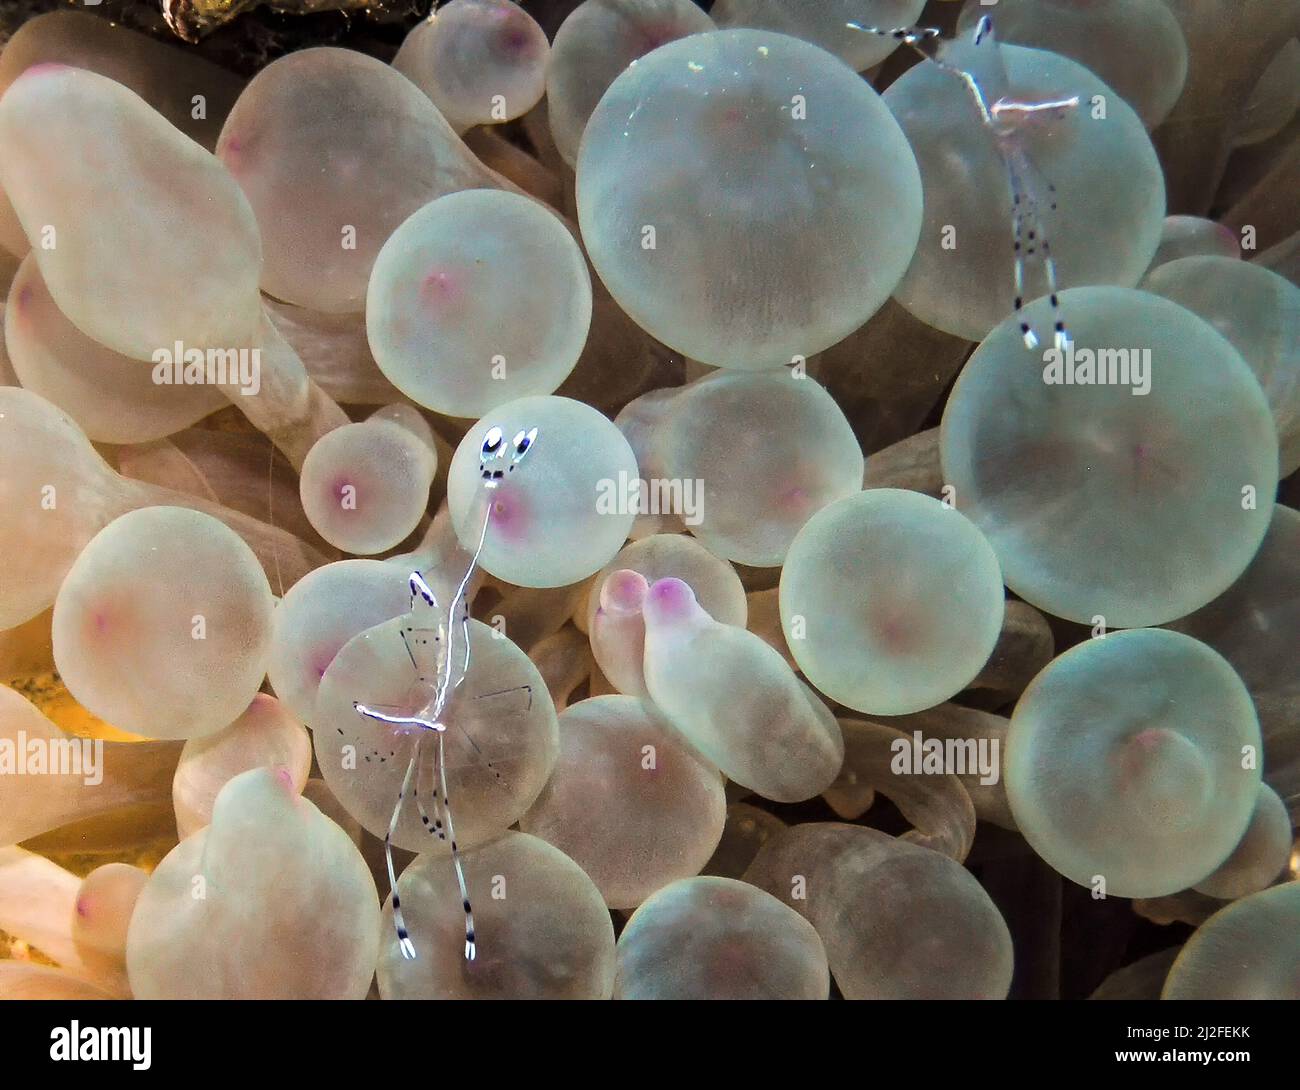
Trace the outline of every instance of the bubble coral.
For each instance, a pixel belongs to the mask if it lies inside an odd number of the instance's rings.
[[[128,931],[126,953],[132,993],[142,999],[261,998],[361,999],[369,989],[379,948],[380,910],[375,884],[358,849],[341,829],[298,793],[284,769],[258,768],[237,775],[218,793],[210,825],[181,842],[163,859],[141,892]]]
[[[1166,210],[1160,165],[1140,119],[1123,99],[1089,70],[1058,54],[992,42],[997,58],[984,57],[990,43],[976,45],[964,34],[940,49],[939,61],[983,79],[982,92],[1001,101],[1043,104],[1078,98],[1078,106],[1058,113],[1006,113],[995,136],[983,122],[967,84],[952,72],[926,62],[915,66],[887,88],[883,97],[909,141],[919,164],[926,216],[914,258],[894,293],[897,300],[922,321],[959,336],[979,341],[1014,309],[1012,199],[1033,199],[1044,222],[1041,238],[1026,233],[1021,241],[1026,253],[1042,249],[1046,238],[1060,286],[1110,284],[1131,287],[1139,281],[1157,247]],[[999,140],[1026,158],[1016,170],[1020,185],[1035,187],[1022,193],[1010,178]]]
[[[326,433],[312,446],[303,463],[300,478],[300,494],[306,518],[327,542],[351,554],[368,555],[392,549],[412,533],[425,513],[437,465],[437,453],[432,432],[420,413],[408,405],[397,404],[380,409],[365,421],[347,424]]]
[[[1226,661],[1207,646],[1184,635],[1160,629],[1138,629],[1087,641],[1055,659],[1032,683],[1015,707],[1007,742],[1006,789],[1018,827],[1037,853],[1069,879],[1117,896],[1148,897],[1173,893],[1202,881],[1227,860],[1249,826],[1260,788],[1260,733],[1255,711],[1244,685]],[[1095,776],[1081,782],[1079,768],[1096,769]]]
[[[716,621],[700,606],[691,588],[679,578],[664,578],[652,585],[645,600],[645,684],[653,702],[694,746],[731,779],[775,801],[797,801],[815,796],[833,781],[843,759],[843,740],[831,712],[794,674],[779,653],[752,632]],[[745,677],[748,683],[738,692],[731,678]]]
[[[497,427],[506,438],[538,428],[537,445],[526,466],[511,474],[492,492],[489,529],[479,562],[484,570],[499,578],[523,587],[556,587],[578,582],[602,568],[624,544],[636,513],[623,490],[637,478],[636,456],[613,423],[587,404],[557,396],[525,397],[497,408],[468,431],[455,452],[449,472],[448,503],[458,537],[471,552],[482,532],[484,499],[481,454],[487,431]]]
[[[393,67],[422,89],[458,133],[471,127],[511,120],[531,110],[545,93],[550,46],[540,26],[521,6],[508,0],[454,0],[435,10],[409,32],[393,61]]]
[[[212,733],[232,723],[249,704],[265,676],[273,603],[270,587],[256,557],[238,535],[208,515],[176,507],[148,507],[117,518],[87,544],[63,581],[54,607],[53,632],[55,662],[70,691],[91,711],[121,728],[156,738],[190,738]]]
[[[548,783],[519,826],[561,849],[590,876],[610,908],[633,909],[656,890],[676,880],[698,874],[715,849],[722,834],[726,807],[721,776],[647,706],[632,696],[596,696],[568,707],[559,717],[560,753]],[[600,823],[590,821],[593,810],[603,815]]]
[[[659,890],[638,908],[619,937],[614,998],[629,1000],[664,999],[690,1000],[825,999],[829,992],[827,956],[816,931],[804,918],[770,894],[743,882],[719,876],[682,879]]]
[[[615,944],[612,924],[600,894],[584,872],[558,849],[527,833],[510,832],[466,854],[466,873],[477,911],[481,954],[472,962],[461,958],[463,919],[455,876],[449,859],[421,854],[399,877],[398,890],[418,953],[412,961],[399,956],[395,937],[387,941],[378,960],[378,980],[381,997],[392,999],[418,998],[607,999],[612,992],[615,968]],[[386,923],[391,916],[391,903],[385,910]],[[384,934],[394,935],[390,924]]]
[[[514,643],[480,622],[470,621],[470,667],[448,710],[448,728],[445,739],[448,792],[456,801],[456,832],[461,845],[478,844],[505,830],[529,809],[548,779],[559,751],[556,715],[548,693],[535,667]],[[327,784],[345,807],[369,831],[381,837],[387,832],[418,730],[385,724],[357,713],[356,702],[372,708],[413,709],[421,698],[420,685],[401,629],[410,623],[403,615],[366,630],[346,643],[329,665],[322,680],[311,721],[317,761]],[[447,849],[421,821],[415,806],[404,807],[392,841],[400,848],[437,855]],[[415,782],[429,784],[433,754],[426,747]],[[428,798],[428,786],[416,789]]]
[[[892,838],[876,829],[831,823],[807,823],[781,831],[762,845],[744,880],[770,892],[813,924],[824,944],[831,972],[846,999],[1004,998],[1012,980],[1012,940],[1000,913],[972,875],[946,855]]]
[[[781,623],[791,652],[811,683],[835,701],[861,711],[892,715],[917,711],[949,699],[971,682],[992,653],[1002,625],[1004,596],[997,558],[985,537],[968,518],[929,497],[899,489],[870,489],[836,502],[813,516],[794,540],[782,572],[780,590]]]
[[[591,114],[610,84],[634,61],[669,41],[715,29],[715,23],[691,0],[584,0],[567,16],[556,33],[546,74],[547,120],[559,154],[570,167],[576,166],[581,138]]]
[[[601,279],[631,317],[665,344],[703,363],[741,369],[771,368],[827,348],[860,326],[885,302],[910,260],[921,222],[920,183],[903,134],[875,92],[838,60],[815,46],[769,31],[731,30],[691,36],[665,45],[637,61],[610,86],[586,125],[577,168],[577,203],[584,241]]]
[[[369,281],[366,309],[368,340],[380,369],[398,389],[425,407],[450,415],[476,417],[523,396],[553,393],[573,369],[586,342],[592,314],[591,283],[583,253],[561,220],[533,199],[489,189],[450,193],[420,208],[393,231],[378,254]]]
[[[1203,924],[1187,942],[1171,968],[1162,993],[1162,999],[1300,999],[1300,949],[1294,941],[1300,909],[1300,881],[1293,880],[1248,896],[1222,909]]]
[[[1267,530],[1268,507],[1251,499],[1272,494],[1277,476],[1276,435],[1260,386],[1229,342],[1186,309],[1142,291],[1096,287],[1066,290],[1060,301],[1071,316],[1074,347],[1037,356],[1026,351],[1014,320],[1005,321],[983,342],[965,366],[943,413],[941,459],[957,507],[981,529],[995,549],[1007,587],[1042,610],[1083,623],[1125,627],[1163,623],[1191,612],[1225,590],[1247,565]],[[1039,299],[1029,309],[1042,314],[1047,304]]]

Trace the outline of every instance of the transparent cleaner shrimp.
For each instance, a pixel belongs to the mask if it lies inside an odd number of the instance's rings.
[[[423,826],[433,835],[448,843],[465,914],[465,959],[472,962],[477,954],[473,912],[455,833],[448,790],[444,740],[447,728],[446,713],[449,699],[469,671],[470,659],[469,610],[465,595],[478,565],[490,526],[493,495],[505,477],[517,467],[537,440],[538,428],[519,432],[507,447],[500,427],[489,428],[480,452],[480,473],[482,480],[481,525],[468,564],[453,591],[445,614],[440,611],[437,595],[419,570],[409,576],[411,599],[408,621],[400,631],[417,676],[417,699],[412,708],[389,710],[354,702],[357,713],[379,722],[419,732],[385,836],[385,854],[399,946],[404,959],[417,957],[401,909],[392,854],[392,842],[408,792],[415,800]],[[430,733],[437,737],[433,763],[433,817],[432,821],[419,798],[419,773],[422,743]]]
[[[1053,315],[1054,345],[1063,350],[1071,341],[1059,303],[1056,267],[1044,222],[1057,210],[1056,187],[1040,173],[1028,154],[1021,138],[1025,125],[1038,115],[1055,115],[1079,107],[1078,95],[1027,103],[1014,97],[990,16],[980,18],[972,36],[973,49],[964,52],[969,59],[965,67],[941,59],[945,53],[940,30],[931,27],[881,28],[849,22],[847,27],[866,33],[893,38],[963,81],[975,103],[982,123],[992,137],[1007,170],[1012,202],[1014,309],[1026,348],[1033,350],[1041,341],[1024,316],[1026,258],[1037,258],[1042,270]]]

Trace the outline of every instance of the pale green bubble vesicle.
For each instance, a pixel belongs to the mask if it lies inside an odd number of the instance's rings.
[[[968,0],[958,19],[958,33],[971,34],[981,16],[991,16],[999,40],[1061,54],[1088,68],[1118,92],[1137,113],[1149,130],[1155,128],[1169,113],[1182,92],[1188,69],[1188,49],[1181,28],[1164,0],[1089,0],[1085,4],[1067,0],[1000,0],[993,6]]]
[[[247,707],[265,677],[274,597],[254,553],[234,532],[209,515],[177,507],[147,507],[118,517],[88,543],[62,582],[53,610],[54,659],[64,683],[82,705],[116,727],[155,738],[191,738],[213,733],[233,722]]]
[[[1276,792],[1265,784],[1261,784],[1252,818],[1242,839],[1227,860],[1213,873],[1196,884],[1196,891],[1225,900],[1231,900],[1251,894],[1272,884],[1285,869],[1292,852],[1293,840],[1291,820],[1285,805]]]
[[[1148,274],[1163,265],[1185,257],[1206,256],[1241,259],[1242,251],[1240,240],[1233,230],[1215,221],[1188,215],[1172,215],[1165,218],[1159,246],[1152,260]]]
[[[260,344],[258,282],[262,253],[257,221],[238,187],[212,154],[185,136],[130,89],[102,75],[60,64],[28,68],[0,98],[0,179],[34,248],[43,278],[60,310],[88,337],[124,355],[145,361],[181,340],[187,348],[239,348]]]
[[[1071,620],[1110,628],[1160,624],[1185,615],[1224,591],[1246,567],[1268,529],[1269,502],[1277,480],[1277,443],[1267,401],[1252,373],[1226,339],[1189,311],[1146,292],[1098,287],[1067,290],[1061,296],[1076,343],[1063,354],[1054,349],[1026,350],[1014,319],[997,327],[966,363],[945,409],[940,440],[943,469],[957,507],[983,531],[995,549],[1007,587],[1040,609]],[[1030,319],[1042,322],[1050,312],[1045,299],[1029,306]]]
[[[780,371],[766,374],[715,373],[658,399],[638,399],[645,497],[648,510],[677,515],[706,548],[719,557],[754,566],[780,565],[792,540],[808,519],[827,504],[861,490],[865,465],[860,447],[844,413],[820,384],[796,373]]]
[[[386,999],[608,999],[612,992],[615,969],[615,941],[611,919],[597,888],[577,864],[547,842],[525,833],[507,832],[494,841],[464,853],[465,876],[476,922],[477,954],[469,963],[463,957],[465,917],[451,860],[421,854],[398,878],[398,892],[417,955],[412,961],[402,958],[392,923],[391,901],[384,911],[385,939],[378,965],[379,994]]]
[[[312,761],[312,744],[307,731],[284,703],[265,693],[258,693],[244,712],[226,728],[214,734],[188,740],[183,748],[172,787],[172,796],[179,836],[183,839],[207,825],[211,820],[214,804],[222,788],[237,775],[252,768],[274,767],[287,769],[295,790],[302,792],[308,778]]]
[[[460,133],[473,126],[498,123],[517,118],[535,106],[545,92],[550,46],[540,26],[523,8],[509,0],[450,0],[409,32],[393,61],[393,67],[422,89],[452,126]]]
[[[800,801],[820,793],[835,779],[843,759],[843,738],[830,710],[797,678],[780,654],[756,635],[741,628],[717,622],[702,609],[690,587],[680,579],[665,578],[653,584],[642,609],[646,627],[645,680],[650,697],[677,729],[729,778],[774,801]]]
[[[1005,776],[1009,802],[1021,833],[1048,863],[1071,880],[1113,896],[1158,897],[1193,886],[1224,864],[1246,831],[1256,807],[1262,758],[1259,724],[1247,690],[1229,664],[1209,647],[1184,635],[1160,629],[1138,629],[1091,640],[1059,656],[1035,678],[1015,708],[1007,741]]]
[[[366,285],[375,257],[391,233],[411,214],[435,197],[461,189],[496,186],[501,180],[475,159],[431,102],[407,78],[373,57],[351,50],[323,47],[296,51],[264,67],[241,94],[223,128],[216,152],[247,196],[265,241],[266,260],[261,271],[261,286],[276,298],[322,311],[361,311],[365,306]]]
[[[470,621],[469,670],[453,693],[444,716],[446,773],[457,839],[461,848],[485,842],[517,821],[541,792],[557,759],[558,737],[554,707],[539,672],[515,644],[479,621]],[[412,625],[408,614],[365,630],[342,647],[324,672],[311,721],[317,761],[325,780],[342,805],[370,832],[381,837],[386,834],[417,739],[424,738],[417,772],[419,793],[430,813],[437,741],[430,731],[388,725],[360,715],[354,702],[396,714],[414,714],[428,697],[428,686],[421,684],[401,632]],[[445,855],[449,847],[422,825],[417,807],[407,801],[392,841],[397,847]],[[411,641],[433,640],[433,632],[417,630],[408,634]]]
[[[834,503],[811,518],[792,545],[780,578],[781,623],[790,650],[809,681],[833,700],[861,711],[886,715],[906,714],[939,704],[967,686],[984,665],[997,642],[1002,622],[1005,597],[997,559],[986,538],[968,518],[930,497],[900,489],[870,489]]]
[[[1267,783],[1276,790],[1294,814],[1300,815],[1300,679],[1295,668],[1295,649],[1300,643],[1300,511],[1278,504],[1272,510],[1272,519],[1261,547],[1241,577],[1214,601],[1170,626],[1205,643],[1224,656],[1241,677],[1251,695],[1259,717],[1265,748],[1264,773]]]
[[[716,848],[725,824],[726,806],[721,775],[648,706],[634,696],[596,696],[571,705],[559,716],[560,754],[550,780],[519,826],[559,848],[584,869],[611,908],[632,909],[661,886],[699,873]]]
[[[807,920],[772,895],[744,882],[722,877],[696,877],[677,881],[659,890],[638,908],[619,937],[614,998],[628,1000],[670,999],[675,1000],[816,1000],[828,997],[830,977],[823,943]]]
[[[1006,138],[1034,164],[1024,186],[1032,185],[1060,287],[1094,284],[1135,285],[1145,272],[1158,245],[1166,211],[1163,179],[1156,154],[1139,118],[1116,92],[1083,66],[1057,54],[1015,46],[999,46],[1014,93],[1032,104],[1079,95],[1078,107],[1051,121],[1027,122]],[[1014,299],[1012,193],[1007,167],[965,83],[955,74],[924,62],[913,67],[888,88],[882,97],[908,137],[921,170],[926,218],[914,258],[893,296],[917,318],[948,333],[978,341],[1012,311]],[[965,35],[942,51],[940,59],[961,69],[976,62]],[[1041,293],[1041,255],[1027,256],[1032,240],[1025,234],[1027,298]]]
[[[303,509],[314,529],[330,544],[348,553],[373,555],[395,547],[415,530],[426,511],[430,489],[438,464],[432,431],[420,413],[409,405],[397,404],[380,409],[363,422],[349,423],[326,433],[312,445],[301,468],[300,493]]]
[[[669,41],[715,29],[714,21],[691,0],[584,0],[569,14],[556,33],[546,74],[546,97],[549,126],[559,154],[569,166],[576,166],[581,138],[591,114],[610,84],[634,61]]]
[[[120,444],[143,443],[171,435],[229,403],[218,386],[158,384],[148,363],[123,356],[87,337],[59,310],[41,276],[36,256],[30,252],[24,259],[11,285],[4,317],[4,338],[9,358],[22,385],[52,402],[71,416],[93,441]]]
[[[127,968],[136,999],[232,998],[362,999],[370,986],[379,949],[380,909],[374,881],[360,852],[342,829],[299,795],[285,769],[255,768],[232,779],[218,795],[210,826],[183,841],[162,860],[138,898],[127,937]]]
[[[1254,372],[1270,404],[1281,447],[1280,476],[1287,476],[1300,467],[1300,289],[1279,275],[1253,263],[1220,256],[1190,256],[1158,266],[1142,282],[1142,288],[1181,305],[1207,321],[1233,345]]]
[[[1162,993],[1162,999],[1300,999],[1300,945],[1294,940],[1300,925],[1300,881],[1292,880],[1237,901],[1208,919],[1186,943],[1170,971]]]
[[[776,833],[762,845],[744,879],[773,894],[812,923],[824,944],[831,972],[846,999],[1005,999],[1011,982],[1014,955],[1008,928],[995,904],[970,872],[942,853],[899,840],[872,828],[831,823],[804,823]]]
[[[911,259],[921,222],[920,177],[901,131],[875,91],[837,59],[815,46],[771,31],[734,30],[695,35],[666,44],[638,61],[613,82],[587,124],[577,166],[577,211],[590,258],[611,294],[638,324],[667,345],[703,363],[747,370],[772,368],[825,349],[861,326],[883,304]]]
[[[400,391],[426,407],[454,416],[477,417],[519,397],[552,393],[569,376],[586,342],[592,315],[592,284],[581,250],[560,219],[530,198],[494,190],[477,190],[448,194],[422,207],[396,229],[380,251],[369,280],[366,321],[369,344],[383,373]]]
[[[494,409],[467,432],[452,459],[448,480],[448,503],[457,536],[472,554],[483,531],[487,497],[481,472],[481,456],[485,436],[491,427],[499,427],[509,445],[517,433],[539,429],[532,446],[513,470],[503,469],[504,477],[490,495],[490,519],[480,562],[483,569],[502,580],[524,587],[555,587],[573,584],[600,570],[622,548],[637,512],[626,484],[637,479],[636,459],[627,441],[608,418],[584,403],[557,396],[525,397]]]
[[[317,690],[328,666],[347,642],[367,629],[408,611],[410,598],[406,573],[383,561],[350,558],[318,568],[293,585],[277,604],[273,614],[268,670],[269,680],[278,697],[304,722],[313,723]]]

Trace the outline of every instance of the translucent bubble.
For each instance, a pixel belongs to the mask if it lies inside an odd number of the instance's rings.
[[[190,346],[232,348],[256,344],[260,309],[256,284],[261,254],[257,225],[247,202],[213,156],[183,135],[132,91],[105,76],[61,65],[42,65],[20,75],[0,101],[0,179],[34,248],[42,276],[60,310],[88,337],[117,352],[143,361],[179,340]]]
[[[1228,587],[1250,561],[1267,529],[1268,507],[1248,500],[1273,494],[1277,470],[1276,442],[1268,407],[1257,382],[1227,341],[1187,310],[1147,293],[1111,288],[1086,288],[1061,293],[1075,339],[1072,349],[1026,352],[1014,320],[1002,323],[967,362],[945,408],[941,437],[942,462],[957,505],[985,533],[998,556],[1006,586],[1042,610],[1082,623],[1124,627],[1162,623],[1191,612]],[[1028,308],[1040,318],[1049,311],[1044,299]]]
[[[460,846],[481,843],[513,824],[537,798],[554,766],[559,745],[554,706],[537,670],[514,643],[480,622],[470,621],[469,669],[447,708],[445,742],[447,787],[453,801],[455,831]],[[357,712],[355,702],[397,714],[411,714],[421,703],[422,686],[402,631],[411,626],[409,614],[371,627],[345,644],[322,678],[311,725],[321,774],[344,807],[370,832],[381,837],[386,835],[416,743],[424,732],[378,722]],[[407,850],[446,854],[447,846],[422,825],[416,805],[403,806],[392,843]],[[432,801],[435,744],[422,745],[415,786],[428,808]],[[414,641],[431,638],[430,633],[414,630],[407,635]]]
[[[589,119],[576,169],[578,213],[589,255],[610,293],[637,323],[668,346],[704,363],[748,370],[770,368],[821,351],[862,325],[884,302],[911,258],[920,226],[919,179],[902,133],[873,89],[823,50],[770,31],[736,30],[697,35],[663,45],[616,78]]]
[[[1205,643],[1224,656],[1242,678],[1257,708],[1265,745],[1264,775],[1267,781],[1296,812],[1300,812],[1300,683],[1296,670],[1294,650],[1300,640],[1300,573],[1296,570],[1300,554],[1300,511],[1276,504],[1264,543],[1241,577],[1225,593],[1201,609],[1179,620],[1173,627]]]
[[[970,872],[944,854],[894,839],[875,829],[831,823],[805,823],[782,831],[764,843],[744,879],[773,894],[813,924],[825,947],[831,972],[846,999],[940,999],[1005,998],[1011,982],[1013,957],[1010,933],[996,906]]]
[[[252,768],[267,767],[283,768],[289,772],[294,789],[301,792],[306,784],[312,763],[312,746],[307,731],[280,700],[259,692],[243,714],[227,727],[215,734],[187,740],[173,782],[172,794],[179,835],[183,840],[210,822],[215,801],[222,788],[237,775]]]
[[[458,133],[474,126],[508,121],[527,112],[544,96],[550,46],[539,24],[517,4],[506,0],[452,0],[411,29],[393,61],[393,67],[422,89]]]
[[[564,851],[590,876],[610,908],[633,909],[655,890],[676,880],[698,874],[715,849],[722,834],[726,806],[721,776],[647,706],[631,695],[591,697],[569,707],[559,716],[560,754],[549,782],[519,826]]]
[[[239,97],[223,129],[216,152],[249,199],[266,244],[261,286],[277,298],[321,311],[361,311],[365,306],[367,281],[377,253],[394,230],[417,209],[446,192],[497,184],[497,178],[476,160],[427,97],[406,78],[381,61],[360,52],[336,48],[310,48],[287,54],[263,68]]]
[[[1102,878],[1106,895],[1149,897],[1175,893],[1204,879],[1228,858],[1245,833],[1255,807],[1260,782],[1258,722],[1248,692],[1228,663],[1210,648],[1186,636],[1159,629],[1139,629],[1090,640],[1059,656],[1034,680],[1015,708],[1007,741],[1005,778],[1008,796],[1018,827],[1035,851],[1068,879],[1096,888]]]
[[[83,880],[77,894],[72,925],[72,939],[85,959],[106,959],[116,963],[125,963],[128,926],[139,895],[149,877],[148,872],[125,863],[113,862],[95,868]]]
[[[230,724],[246,709],[265,677],[273,603],[270,587],[254,554],[235,533],[208,515],[176,507],[148,507],[121,516],[90,540],[66,576],[55,603],[53,619],[54,656],[60,675],[79,703],[118,728],[156,738],[190,738],[210,734]]]
[[[1194,256],[1215,256],[1238,259],[1243,255],[1237,235],[1229,228],[1218,222],[1195,216],[1174,215],[1165,218],[1160,244],[1151,262],[1151,271],[1177,259]]]
[[[861,711],[887,715],[905,714],[938,704],[965,688],[988,660],[1002,628],[1004,594],[997,559],[987,540],[966,517],[930,497],[898,489],[870,489],[834,503],[811,518],[792,545],[780,581],[782,625],[792,654],[811,683],[837,702]]]
[[[160,863],[140,895],[127,936],[127,963],[133,995],[142,999],[362,999],[370,986],[379,945],[380,916],[376,886],[361,854],[343,830],[298,794],[286,771],[260,768],[242,773],[225,786],[218,797],[209,826],[178,844]]]
[[[592,575],[611,560],[625,541],[636,513],[628,485],[637,479],[636,459],[626,440],[609,419],[583,403],[559,396],[522,397],[495,410],[468,430],[452,460],[448,481],[448,503],[458,537],[471,553],[483,534],[485,512],[491,512],[479,564],[490,574],[520,587],[563,587]],[[537,428],[537,435],[524,460],[515,460],[512,446],[500,467],[503,476],[489,494],[484,487],[484,443],[492,429],[499,429],[505,445]]]
[[[1069,0],[1000,0],[994,12],[977,0],[968,0],[958,20],[958,32],[971,33],[981,16],[991,14],[1000,40],[1061,54],[1090,69],[1125,99],[1149,130],[1154,128],[1168,115],[1183,90],[1188,68],[1188,49],[1181,28],[1164,0],[1090,0],[1082,4]]]
[[[599,581],[599,605],[589,624],[590,644],[595,663],[615,689],[631,696],[646,695],[643,661],[644,657],[645,627],[642,611],[650,583],[639,573],[629,569],[619,569]]]
[[[1300,289],[1279,275],[1252,263],[1219,256],[1191,256],[1163,264],[1148,275],[1142,288],[1177,303],[1207,321],[1228,340],[1254,372],[1269,402],[1281,445],[1281,477],[1300,469]]]
[[[1259,77],[1248,101],[1237,121],[1238,129],[1234,141],[1235,146],[1246,146],[1262,142],[1284,130],[1300,106],[1300,40],[1291,37],[1277,52]]]
[[[647,690],[656,705],[702,754],[735,781],[774,801],[800,801],[820,793],[834,780],[843,759],[843,739],[832,715],[816,696],[801,683],[779,653],[751,632],[715,621],[700,607],[690,587],[680,579],[666,578],[652,585],[644,606],[646,633],[644,665]]]
[[[1270,885],[1285,869],[1292,850],[1292,826],[1286,807],[1276,792],[1261,783],[1253,815],[1244,835],[1232,854],[1216,871],[1196,884],[1196,891],[1225,900],[1232,900],[1253,893]]]
[[[300,480],[300,494],[304,511],[316,531],[334,547],[355,554],[375,554],[395,547],[415,530],[427,508],[429,492],[438,465],[432,432],[418,412],[409,406],[399,404],[380,410],[365,421],[348,424],[324,434],[312,447],[303,464]]]
[[[861,448],[843,412],[824,388],[813,380],[783,371],[766,374],[714,373],[645,408],[639,426],[645,452],[641,466],[659,510],[677,514],[706,547],[717,556],[755,566],[779,566],[791,542],[808,518],[831,502],[861,490],[864,468]]]
[[[476,417],[518,397],[553,393],[571,372],[586,342],[592,311],[591,281],[580,249],[561,220],[532,199],[489,189],[448,194],[426,205],[399,226],[382,247],[370,278],[367,303],[367,331],[373,353],[384,374],[404,393],[426,407],[449,415]]]
[[[524,833],[506,832],[500,838],[465,854],[465,872],[479,939],[476,960],[466,961],[463,955],[464,913],[451,861],[421,854],[398,879],[398,892],[417,955],[412,961],[401,957],[391,921],[391,901],[384,911],[387,938],[377,966],[380,994],[388,999],[609,999],[615,974],[615,939],[610,917],[595,885],[573,861],[543,840]]]
[[[1165,211],[1164,187],[1159,162],[1139,118],[1120,96],[1084,67],[1055,53],[998,45],[1015,95],[1032,104],[1078,96],[1080,105],[1047,123],[1024,122],[1003,140],[1032,163],[1032,173],[1021,184],[1032,184],[1060,285],[1099,284],[1135,285],[1147,268],[1159,242]],[[1006,164],[964,81],[933,63],[916,64],[888,88],[883,97],[910,141],[921,171],[927,227],[894,297],[920,320],[957,336],[978,341],[1014,309],[1012,195]],[[978,67],[967,35],[943,50],[940,60],[960,68]],[[1031,286],[1037,270],[1030,261],[1027,271]],[[1025,238],[1026,253],[1037,240]],[[1074,315],[1064,311],[1073,331]]]
[[[668,577],[679,578],[690,586],[701,606],[719,623],[744,627],[747,619],[747,601],[743,585],[733,566],[728,561],[718,558],[691,536],[676,534],[655,534],[630,543],[620,551],[594,581],[586,603],[585,620],[589,630],[600,604],[602,589],[608,576],[620,568],[637,572],[649,583]]]
[[[276,606],[273,616],[268,672],[273,689],[299,719],[310,724],[314,719],[316,696],[321,679],[341,648],[353,637],[367,629],[406,612],[409,607],[408,574],[383,561],[349,559],[324,566],[308,574],[291,587]]]
[[[829,997],[829,974],[825,951],[816,931],[804,918],[771,895],[741,881],[719,877],[695,877],[677,881],[654,894],[633,915],[620,936],[617,948],[618,965],[614,997],[618,999],[727,1000],[817,1000]]]
[[[715,29],[713,21],[691,0],[586,0],[571,11],[556,33],[546,79],[546,94],[549,125],[559,154],[570,167],[576,165],[581,138],[591,114],[610,84],[634,61],[669,41]]]
[[[158,385],[148,364],[121,355],[88,338],[59,311],[41,276],[35,255],[27,254],[10,288],[4,319],[4,342],[15,371],[23,386],[46,398],[73,418],[93,441],[122,444],[149,442],[183,429],[229,402],[220,389],[209,385]]]
[[[815,3],[792,4],[785,0],[717,0],[711,11],[712,17],[723,27],[748,27],[782,32],[815,44],[835,54],[857,71],[864,71],[887,58],[901,44],[891,36],[883,37],[856,29],[851,24],[888,29],[914,26],[924,6],[924,0],[821,0]]]
[[[1294,940],[1300,921],[1300,881],[1293,880],[1251,895],[1226,907],[1203,924],[1186,943],[1170,971],[1161,997],[1165,999],[1300,999],[1300,948]]]

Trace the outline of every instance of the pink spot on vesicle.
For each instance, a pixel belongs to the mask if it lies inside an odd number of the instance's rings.
[[[690,586],[678,578],[665,578],[657,581],[652,585],[646,598],[645,613],[652,618],[665,621],[674,621],[683,619],[691,613],[695,598]]]
[[[428,306],[436,311],[444,312],[459,305],[463,301],[464,291],[464,281],[454,270],[443,267],[434,267],[426,275],[421,284],[421,297]]]
[[[284,766],[279,766],[274,769],[275,778],[282,786],[292,794],[294,791],[293,778],[289,769]]]
[[[20,78],[52,74],[68,70],[70,66],[61,62],[45,61],[32,65],[23,71]]]
[[[508,485],[504,485],[498,488],[491,504],[489,515],[492,532],[507,541],[514,543],[526,542],[534,523],[530,507],[522,492]]]
[[[34,294],[33,289],[30,285],[25,285],[19,292],[15,301],[17,310],[21,312],[27,309],[30,305]]]
[[[90,912],[90,907],[88,902],[88,898],[82,897],[78,897],[75,905],[77,916],[84,918],[88,916]]]

